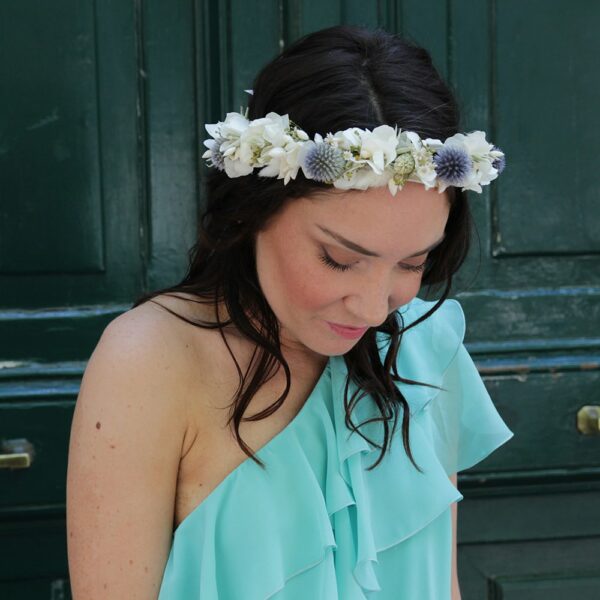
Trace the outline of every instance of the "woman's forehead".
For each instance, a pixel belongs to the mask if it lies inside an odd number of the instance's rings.
[[[300,198],[288,204],[278,220],[280,225],[273,233],[285,243],[297,235],[321,242],[333,244],[367,256],[382,257],[391,261],[400,261],[415,255],[422,255],[443,238],[449,211],[448,198],[435,190],[433,194],[425,195],[416,189],[414,194],[400,196],[400,191],[394,198],[386,187],[375,193],[371,190],[354,190],[344,193],[337,192],[306,198]]]
[[[326,220],[329,225],[335,223],[347,232],[380,231],[415,228],[431,230],[433,235],[441,227],[443,232],[450,208],[446,193],[440,194],[434,189],[427,190],[420,183],[403,189],[393,196],[386,187],[364,190],[338,190],[328,193],[321,193],[298,206],[299,212],[306,221]]]

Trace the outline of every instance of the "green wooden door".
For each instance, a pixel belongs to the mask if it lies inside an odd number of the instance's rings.
[[[81,374],[103,327],[144,291],[173,284],[183,276],[200,208],[204,125],[243,105],[255,72],[287,44],[307,32],[340,23],[385,27],[423,44],[460,98],[465,131],[482,128],[507,154],[507,168],[498,182],[471,197],[479,239],[461,273],[454,293],[468,313],[467,344],[514,439],[476,467],[459,474],[459,574],[463,599],[600,598],[600,436],[580,433],[576,417],[583,405],[600,405],[600,207],[593,135],[599,130],[600,79],[596,68],[600,6],[593,1],[382,1],[375,2],[286,0],[167,1],[3,0],[0,7],[0,455],[0,599],[69,598],[64,513],[68,434]]]
[[[63,599],[69,597],[65,526],[65,485],[69,432],[74,404],[85,363],[104,325],[130,304],[130,298],[144,286],[148,246],[141,135],[139,68],[139,15],[131,2],[109,1],[59,0],[52,2],[10,0],[0,3],[0,456],[0,597],[4,600]]]

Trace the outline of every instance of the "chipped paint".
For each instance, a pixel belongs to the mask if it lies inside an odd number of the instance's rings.
[[[29,131],[41,128],[59,120],[58,111],[58,107],[54,107],[51,114],[45,117],[44,117],[30,125],[25,128],[28,132]]]

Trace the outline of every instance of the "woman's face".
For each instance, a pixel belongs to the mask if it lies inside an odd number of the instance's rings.
[[[442,241],[450,209],[446,193],[441,194],[434,188],[427,190],[421,183],[407,182],[403,189],[393,196],[386,187],[370,188],[366,190],[341,190],[332,187],[323,197],[292,199],[256,237],[256,260],[259,283],[267,301],[281,324],[281,346],[308,358],[345,354],[356,344],[364,332],[349,333],[332,328],[329,323],[354,327],[375,327],[384,322],[388,315],[414,298],[421,287],[422,271],[418,270],[427,258],[430,249]]]

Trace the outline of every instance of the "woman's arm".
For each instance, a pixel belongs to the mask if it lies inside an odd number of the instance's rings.
[[[157,598],[171,542],[176,484],[185,426],[185,412],[180,406],[181,357],[164,326],[147,311],[133,309],[113,320],[105,330],[89,361],[83,377],[71,427],[67,479],[67,512],[68,556],[71,586],[74,600],[146,600]]]
[[[452,579],[451,586],[452,591],[451,600],[461,600],[461,596],[458,579],[457,570],[457,502],[453,502],[451,506],[452,530],[452,568]],[[457,486],[457,474],[450,476],[450,480],[456,488]]]

